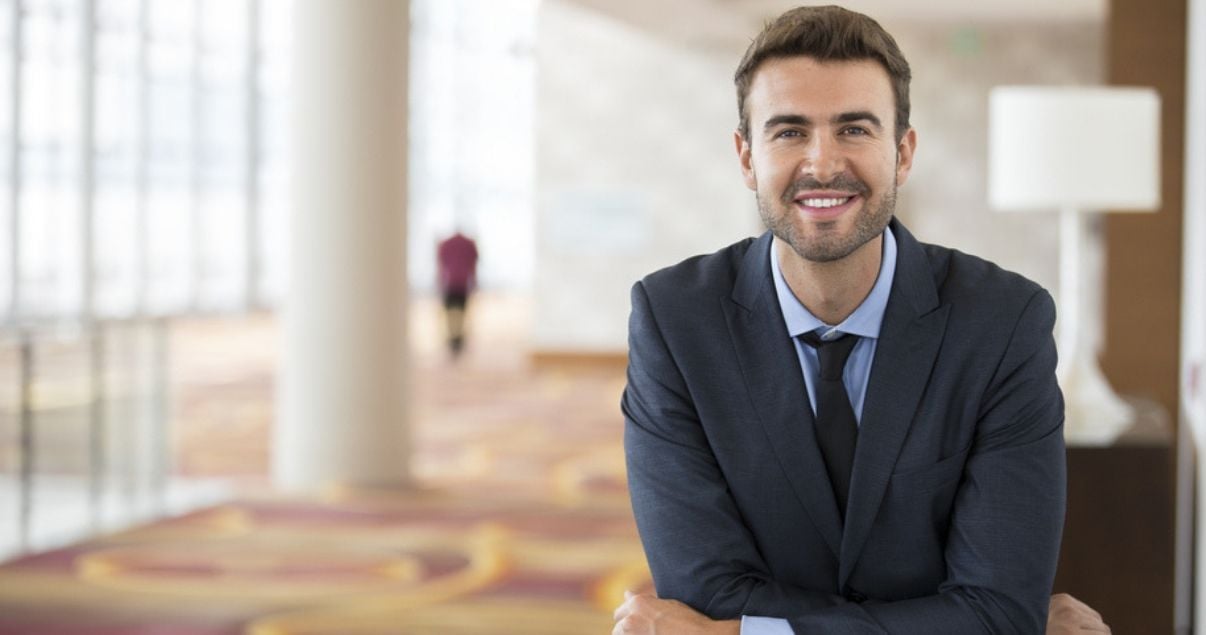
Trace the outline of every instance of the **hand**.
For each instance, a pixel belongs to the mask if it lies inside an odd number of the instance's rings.
[[[625,590],[625,600],[615,611],[613,616],[616,622],[612,635],[738,635],[740,631],[740,622],[736,620],[724,621],[715,621],[676,600],[664,600],[647,593],[636,594]]]
[[[1046,635],[1083,635],[1090,632],[1111,633],[1110,628],[1104,623],[1101,614],[1070,595],[1061,593],[1054,595],[1050,598]]]

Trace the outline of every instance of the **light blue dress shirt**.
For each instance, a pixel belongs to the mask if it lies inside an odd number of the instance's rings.
[[[867,297],[854,312],[838,325],[828,325],[813,315],[794,295],[783,276],[777,257],[777,243],[772,241],[770,256],[773,281],[781,310],[798,357],[810,401],[815,415],[816,403],[815,386],[819,372],[819,362],[816,350],[797,337],[813,330],[824,340],[834,339],[842,334],[857,335],[859,339],[852,351],[844,369],[843,379],[856,420],[860,422],[871,367],[896,267],[896,242],[890,228],[885,228],[880,269],[875,284]],[[792,629],[785,619],[748,616],[742,616],[741,635],[792,635]]]

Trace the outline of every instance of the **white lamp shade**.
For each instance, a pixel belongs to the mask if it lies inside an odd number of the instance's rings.
[[[1160,101],[1156,91],[1146,88],[1002,86],[991,90],[989,109],[989,201],[998,210],[1035,211],[1073,208],[1082,211],[1152,211],[1160,206],[1159,171]]]

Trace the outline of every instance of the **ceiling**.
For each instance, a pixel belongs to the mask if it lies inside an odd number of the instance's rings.
[[[697,45],[729,47],[737,43],[743,48],[765,22],[785,10],[802,3],[788,0],[567,0],[573,3],[671,40]],[[848,0],[841,6],[870,15],[891,29],[893,24],[928,22],[972,26],[996,23],[1037,21],[1098,22],[1106,20],[1108,0]]]

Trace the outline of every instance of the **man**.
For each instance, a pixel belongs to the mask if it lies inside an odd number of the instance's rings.
[[[458,230],[453,235],[439,243],[437,250],[438,279],[444,307],[449,347],[453,356],[458,356],[463,349],[464,341],[464,323],[468,297],[475,283],[476,268],[478,253],[474,241],[466,236]]]
[[[617,611],[616,632],[949,633],[1040,633],[1045,629],[1064,511],[1063,402],[1055,380],[1054,305],[1048,293],[1033,283],[978,258],[916,241],[893,216],[897,187],[904,185],[912,166],[918,135],[909,125],[909,66],[890,35],[868,17],[835,7],[802,7],[781,15],[752,42],[735,75],[740,122],[734,138],[744,181],[755,194],[767,234],[651,274],[632,288],[629,380],[622,403],[631,498],[659,598],[632,595]]]

